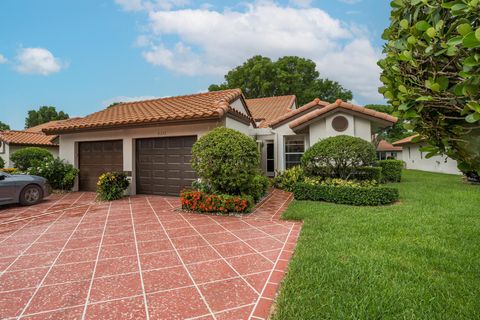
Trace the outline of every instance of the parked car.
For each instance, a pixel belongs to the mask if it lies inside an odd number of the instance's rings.
[[[0,171],[0,205],[15,203],[19,203],[22,205],[33,205],[39,202],[44,198],[49,196],[51,192],[51,188],[46,179],[38,176],[28,175],[11,175]]]

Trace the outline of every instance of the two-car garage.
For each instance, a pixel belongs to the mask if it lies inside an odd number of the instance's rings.
[[[178,196],[180,191],[184,188],[190,186],[195,176],[190,164],[192,147],[196,140],[197,136],[183,136],[179,137],[145,138],[135,140],[135,174],[136,190],[138,194],[153,194]],[[79,177],[79,189],[83,191],[94,191],[99,174],[109,171],[123,171],[123,140],[111,140],[109,141],[98,141],[80,142],[78,146],[78,159],[80,172]]]

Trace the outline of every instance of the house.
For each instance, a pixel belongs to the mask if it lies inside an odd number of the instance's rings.
[[[402,147],[402,159],[405,163],[407,169],[413,169],[425,171],[455,174],[461,174],[457,167],[457,162],[454,160],[445,156],[434,156],[427,159],[425,156],[425,152],[420,151],[421,146],[422,148],[425,144],[419,136],[420,135],[416,134],[400,140],[393,143],[393,146],[397,146]]]
[[[262,166],[265,172],[270,175],[299,163],[300,157],[308,147],[322,138],[343,134],[358,136],[370,142],[375,128],[393,125],[397,119],[389,115],[360,107],[338,100],[334,103],[323,102],[317,99],[301,107],[297,107],[295,96],[274,97],[257,99],[245,99],[240,89],[227,90],[142,101],[121,103],[84,117],[42,129],[46,134],[59,136],[60,156],[80,169],[79,178],[75,188],[79,190],[94,191],[99,174],[108,171],[125,171],[131,181],[130,193],[177,195],[182,188],[190,186],[195,176],[190,164],[192,146],[198,137],[219,126],[235,129],[256,139],[262,154]]]
[[[402,147],[400,146],[394,146],[387,141],[385,140],[381,140],[378,144],[376,149],[377,157],[378,160],[395,159],[402,159]]]

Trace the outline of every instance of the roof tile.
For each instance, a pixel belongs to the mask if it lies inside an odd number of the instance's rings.
[[[286,114],[292,113],[292,107],[296,99],[296,95],[287,95],[285,96],[278,96],[262,98],[248,99],[246,101],[248,107],[255,121],[261,122],[259,127],[264,128],[268,127],[272,121]]]
[[[31,132],[21,131],[9,130],[7,131],[0,131],[0,139],[6,143],[10,144],[23,145],[28,145],[51,146],[59,146],[56,144],[52,142],[57,136],[49,136],[41,132]]]

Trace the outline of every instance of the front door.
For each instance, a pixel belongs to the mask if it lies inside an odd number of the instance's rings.
[[[274,147],[274,143],[272,142],[268,142],[266,146],[267,147],[266,164],[267,172],[267,176],[272,177],[275,175],[275,159],[274,154],[275,156]]]

